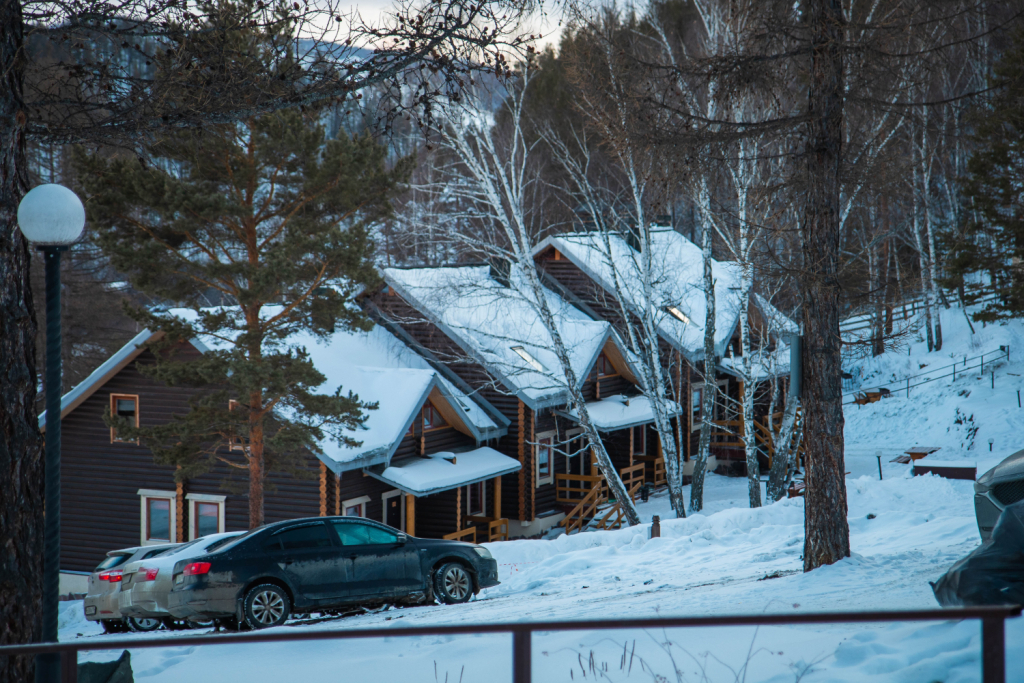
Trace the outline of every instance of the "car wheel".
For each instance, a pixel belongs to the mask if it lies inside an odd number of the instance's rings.
[[[149,632],[154,631],[160,628],[162,624],[161,619],[149,618],[142,618],[128,617],[127,622],[129,627],[132,631],[141,632]]]
[[[281,625],[287,620],[290,614],[290,601],[285,591],[275,584],[263,584],[255,587],[249,591],[244,602],[244,614],[247,624],[253,629],[261,629]]]
[[[104,632],[108,634],[121,633],[129,630],[127,625],[124,620],[116,619],[109,619],[105,620],[101,620],[101,622]]]
[[[457,562],[452,562],[441,566],[434,575],[434,593],[444,604],[459,604],[467,602],[473,594],[473,580],[465,566]]]

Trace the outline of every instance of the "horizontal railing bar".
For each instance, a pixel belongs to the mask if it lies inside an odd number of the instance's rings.
[[[324,630],[305,630],[292,633],[256,633],[133,639],[106,639],[86,642],[40,643],[0,646],[0,656],[34,654],[46,652],[94,651],[116,649],[141,649],[169,647],[331,640],[335,639],[378,638],[564,631],[731,626],[792,625],[843,623],[942,621],[957,621],[968,619],[1010,618],[1020,616],[1022,607],[1014,605],[901,611],[832,612],[813,612],[794,614],[773,614],[585,620],[571,621],[525,622]]]

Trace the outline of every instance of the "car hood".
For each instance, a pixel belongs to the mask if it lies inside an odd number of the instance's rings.
[[[460,549],[469,552],[473,552],[474,544],[461,541],[457,541],[445,539],[428,539],[415,537],[409,541],[415,543],[417,548],[428,548],[441,547],[453,549]]]
[[[1024,478],[1024,449],[1011,455],[1005,459],[993,468],[978,478],[977,483],[982,486],[987,488],[995,484],[1003,481]]]

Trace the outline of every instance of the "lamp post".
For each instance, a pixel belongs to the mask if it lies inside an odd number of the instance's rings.
[[[75,193],[61,185],[47,184],[36,187],[26,194],[18,207],[18,224],[27,240],[43,252],[45,266],[46,329],[45,376],[45,519],[41,641],[57,642],[60,546],[60,475],[62,366],[61,351],[60,254],[80,238],[85,222],[85,209]],[[36,682],[55,683],[60,680],[60,656],[52,653],[37,656]]]

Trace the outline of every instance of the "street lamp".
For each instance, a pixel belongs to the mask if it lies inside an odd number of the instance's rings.
[[[62,366],[61,352],[60,260],[62,252],[81,237],[85,222],[85,209],[76,194],[67,188],[54,184],[39,185],[25,195],[18,207],[18,224],[27,240],[43,252],[45,267],[46,329],[45,408],[45,523],[42,610],[42,642],[57,642],[59,587],[60,530],[60,474]],[[50,652],[36,658],[36,680],[45,683],[60,681],[60,656]]]

